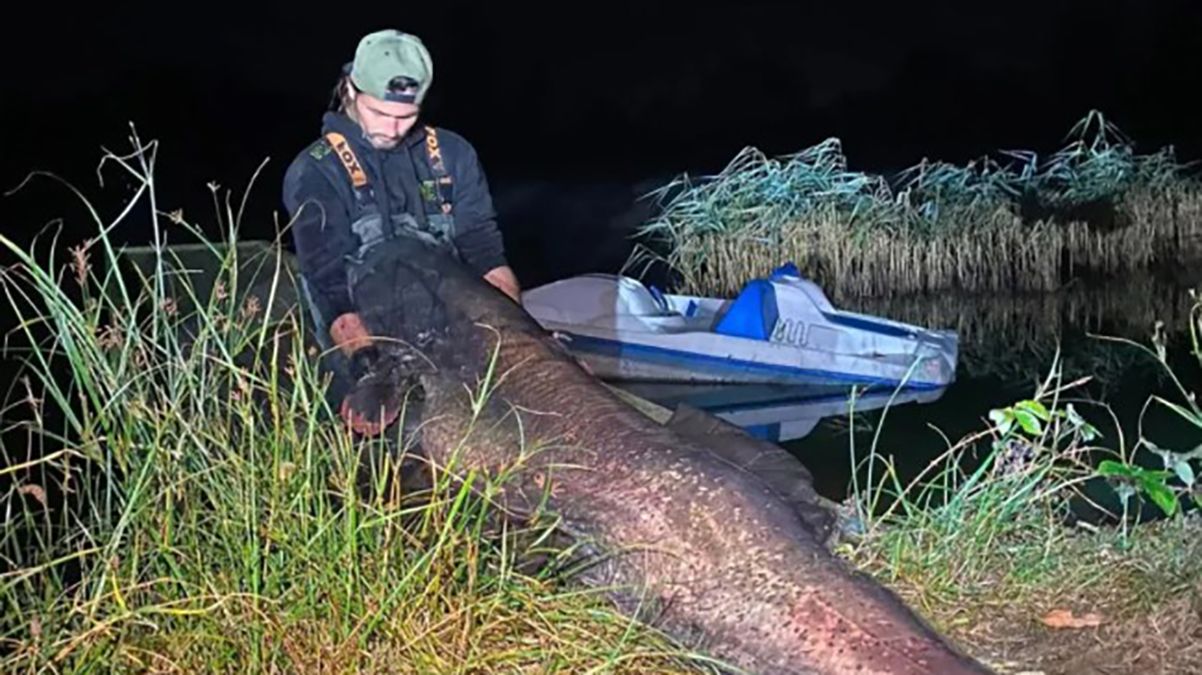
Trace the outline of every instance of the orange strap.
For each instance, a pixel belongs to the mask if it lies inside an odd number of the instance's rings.
[[[368,184],[368,179],[365,173],[344,136],[336,132],[329,132],[326,137],[348,173],[355,188],[360,188]]]
[[[445,167],[436,131],[433,126],[426,125],[426,149],[430,164],[436,180],[436,189],[441,202],[440,208],[445,215],[451,213],[453,207],[446,192],[452,184],[452,180]]]

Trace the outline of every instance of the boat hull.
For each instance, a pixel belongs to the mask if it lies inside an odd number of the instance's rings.
[[[940,389],[955,381],[955,364],[941,354],[934,353],[916,358],[911,355],[869,357],[820,351],[720,335],[694,333],[671,335],[645,334],[607,334],[603,331],[546,322],[545,326],[559,337],[573,354],[582,361],[600,378],[619,381],[670,382],[705,384],[811,384],[816,382],[840,385],[856,384],[919,389]]]

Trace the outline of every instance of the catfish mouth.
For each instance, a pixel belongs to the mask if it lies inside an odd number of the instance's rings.
[[[371,353],[364,372],[352,372],[349,362],[338,353],[333,368],[335,375],[329,396],[335,410],[340,409],[342,402],[354,398],[356,411],[379,411],[381,402],[390,410],[399,405],[399,412],[371,440],[367,445],[386,447],[394,462],[404,463],[409,467],[427,466],[405,482],[429,488],[428,453],[423,450],[422,423],[432,411],[428,410],[426,384],[423,376],[454,365],[456,353],[471,351],[465,343],[457,345],[451,337],[452,321],[458,315],[444,298],[446,280],[465,273],[455,267],[460,264],[446,249],[413,235],[402,233],[361,250],[347,264],[347,289],[352,305],[372,339]]]

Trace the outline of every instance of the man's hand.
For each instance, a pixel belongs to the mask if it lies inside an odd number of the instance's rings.
[[[399,412],[399,398],[395,383],[388,381],[388,368],[381,370],[382,365],[361,317],[354,312],[341,315],[330,324],[330,336],[346,357],[352,361],[351,370],[357,380],[353,388],[342,401],[340,414],[344,421],[358,433],[366,435],[376,435],[395,420]]]
[[[345,356],[351,356],[354,352],[371,344],[370,336],[362,320],[356,312],[339,315],[332,323],[330,329],[330,336]]]
[[[503,292],[515,302],[520,304],[520,295],[521,291],[519,283],[515,275],[509,266],[499,266],[486,273],[483,278],[489,283]]]

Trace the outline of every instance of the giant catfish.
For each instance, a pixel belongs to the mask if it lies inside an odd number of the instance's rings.
[[[355,293],[370,331],[393,338],[388,379],[421,385],[420,447],[427,460],[464,472],[473,469],[495,472],[521,464],[500,500],[505,512],[520,517],[540,504],[562,518],[563,530],[598,552],[600,561],[583,573],[584,581],[617,589],[610,595],[620,609],[630,613],[646,607],[640,617],[692,647],[746,671],[756,673],[982,673],[990,671],[951,645],[885,588],[831,554],[799,514],[768,482],[712,450],[706,443],[651,420],[620,399],[586,371],[560,343],[519,306],[449,256],[418,239],[404,238],[369,251]],[[473,422],[472,394],[490,373],[493,385],[486,405]],[[540,452],[523,452],[541,440],[549,444]]]

